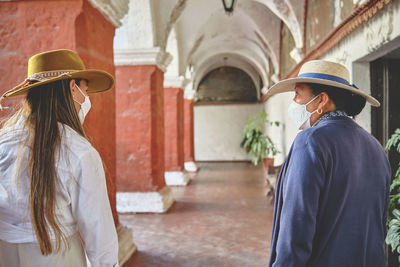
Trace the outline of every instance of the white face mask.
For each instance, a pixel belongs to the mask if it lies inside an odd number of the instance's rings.
[[[319,95],[317,95],[307,103],[305,104],[299,104],[294,101],[291,104],[288,109],[288,114],[290,118],[295,124],[297,128],[301,130],[306,129],[311,127],[310,123],[310,119],[311,115],[318,111],[317,110],[317,109],[312,112],[307,111],[306,106],[307,108],[307,105],[314,101]]]
[[[90,96],[85,95],[79,87],[77,84],[76,86],[84,97],[85,98],[83,103],[80,103],[74,99],[74,101],[80,105],[80,110],[78,114],[81,124],[83,124],[85,118],[91,107],[91,103],[89,97]]]

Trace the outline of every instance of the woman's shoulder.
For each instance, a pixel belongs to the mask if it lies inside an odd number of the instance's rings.
[[[8,127],[0,129],[0,143],[6,142],[11,140],[15,140],[26,135],[26,132],[22,129],[16,129],[12,127]]]
[[[2,144],[10,142],[18,142],[23,141],[26,137],[28,132],[26,127],[25,126],[25,119],[20,118],[14,123],[10,125],[3,126],[0,130],[0,144]]]
[[[299,132],[295,139],[293,143],[296,147],[302,146],[306,146],[315,149],[321,148],[331,143],[334,143],[338,141],[336,137],[338,137],[337,132],[343,127],[338,124],[334,122],[330,123],[330,122],[326,123],[325,121],[321,123],[316,127],[312,127]]]
[[[367,145],[371,143],[371,140],[375,138],[364,129],[360,126],[352,119],[348,117],[334,117],[336,118],[327,119],[323,121],[315,127],[310,128],[302,131],[295,137],[294,144],[298,147],[303,145],[309,147],[315,150],[316,149],[326,150],[330,147],[335,147],[342,146],[346,143],[358,141],[358,142],[362,142]]]
[[[315,128],[308,128],[298,133],[294,141],[294,143],[299,145],[302,144],[306,145],[307,144],[313,143],[317,141],[324,135],[325,129]]]
[[[62,149],[67,150],[72,154],[79,158],[80,158],[85,155],[90,154],[98,154],[97,151],[86,138],[82,136],[70,127],[64,124],[60,124],[61,143]]]

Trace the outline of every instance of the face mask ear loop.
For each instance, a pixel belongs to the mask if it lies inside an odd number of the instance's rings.
[[[82,91],[79,86],[75,83],[75,85],[83,96],[86,97],[86,96]],[[75,100],[75,98],[73,98],[74,101],[80,105],[81,105],[83,104]]]
[[[77,84],[75,82],[75,85],[83,96],[85,97],[86,96]]]
[[[319,94],[313,98],[307,103],[304,105],[306,106],[312,102],[319,96],[321,95]]]
[[[80,103],[73,98],[73,101],[79,104],[80,105],[82,105],[82,103]]]
[[[319,95],[320,97],[320,94],[319,94],[316,96],[307,103],[306,102],[305,107],[307,107],[307,105],[314,101]],[[319,114],[321,113],[318,112],[318,108],[317,110],[315,110],[309,114],[311,115],[317,112]]]

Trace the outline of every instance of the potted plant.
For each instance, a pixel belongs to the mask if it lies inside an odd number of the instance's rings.
[[[240,145],[244,148],[249,155],[254,165],[258,165],[262,161],[264,161],[264,168],[267,172],[269,165],[274,166],[274,159],[266,157],[270,156],[274,157],[279,152],[276,147],[274,143],[270,137],[264,134],[264,125],[268,124],[272,126],[279,126],[280,122],[276,121],[272,122],[267,119],[267,112],[261,112],[249,118],[245,125],[244,130],[244,138]]]
[[[392,248],[392,252],[397,252],[397,254],[400,254],[400,161],[398,164],[399,167],[395,173],[394,178],[390,187],[391,192],[388,215],[388,229],[386,239],[386,243]],[[400,154],[400,128],[398,128],[388,141],[386,147],[387,151],[393,148]],[[400,255],[398,260],[400,263]]]

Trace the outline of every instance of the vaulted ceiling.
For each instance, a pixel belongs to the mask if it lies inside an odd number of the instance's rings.
[[[259,92],[263,87],[267,87],[278,79],[279,65],[278,67],[279,57],[281,22],[285,24],[292,34],[295,45],[294,54],[301,54],[303,43],[303,33],[304,1],[288,0],[240,0],[236,2],[233,14],[228,14],[224,11],[222,0],[135,0],[130,2],[130,9],[127,15],[123,20],[123,25],[117,30],[114,45],[115,49],[159,47],[173,56],[165,74],[167,76],[183,76],[191,80],[193,88],[197,88],[202,78],[213,69],[224,66],[236,67],[244,71],[250,76]]]

